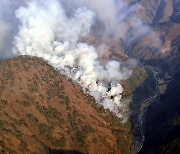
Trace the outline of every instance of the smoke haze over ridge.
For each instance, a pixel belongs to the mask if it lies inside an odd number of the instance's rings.
[[[142,23],[141,19],[132,14],[141,7],[136,5],[130,6],[122,0],[116,2],[108,0],[98,1],[93,0],[91,1],[80,0],[76,2],[69,0],[31,0],[27,1],[17,0],[17,4],[9,0],[0,2],[7,8],[14,8],[9,12],[0,11],[0,24],[1,28],[0,32],[1,36],[0,39],[3,43],[0,48],[0,53],[1,59],[9,58],[14,56],[23,55],[27,55],[41,57],[64,74],[81,85],[86,92],[93,96],[100,105],[114,113],[124,121],[127,121],[128,116],[128,103],[122,102],[122,96],[123,88],[120,82],[129,78],[132,74],[131,66],[129,66],[119,60],[107,59],[104,63],[101,59],[100,50],[102,51],[101,55],[106,54],[106,47],[109,53],[107,42],[116,41],[120,39],[127,39],[125,36],[129,26],[132,27],[129,33],[130,37],[137,29],[141,28],[141,32],[145,33],[151,29]],[[88,36],[91,32],[92,26],[96,24],[96,20],[99,20],[103,27],[102,34],[102,38],[101,42],[97,48],[81,40]],[[13,42],[12,51],[7,45],[6,40]],[[9,21],[4,20],[4,13],[7,19],[14,19]]]

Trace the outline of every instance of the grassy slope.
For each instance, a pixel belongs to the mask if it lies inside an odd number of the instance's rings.
[[[130,122],[124,125],[121,122],[121,121],[107,111],[106,112],[101,108],[97,106],[92,98],[83,93],[80,87],[67,80],[66,77],[62,76],[45,62],[38,58],[22,57],[11,60],[0,62],[0,141],[0,153],[47,153],[51,150],[75,150],[80,152],[99,153],[119,153],[126,154],[130,153],[132,141],[130,130]]]

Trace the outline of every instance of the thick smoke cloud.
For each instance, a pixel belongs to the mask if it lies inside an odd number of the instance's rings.
[[[117,1],[109,0],[80,0],[76,1],[72,0],[17,0],[13,1],[9,0],[1,0],[0,5],[3,6],[0,12],[0,58],[3,59],[9,58],[20,55],[27,55],[41,57],[61,72],[82,86],[83,90],[95,98],[98,104],[102,105],[106,109],[108,109],[114,113],[124,121],[127,121],[128,115],[128,101],[122,101],[122,92],[124,90],[120,82],[129,78],[132,74],[131,68],[135,66],[133,61],[123,62],[118,59],[120,58],[109,56],[115,53],[120,53],[126,56],[118,47],[117,50],[111,50],[113,46],[119,45],[119,39],[131,44],[136,36],[137,35],[144,35],[152,30],[146,25],[142,21],[138,16],[138,11],[142,7],[139,5],[130,5],[121,0]],[[95,40],[93,44],[91,40]]]
[[[75,8],[82,6],[87,6],[89,9],[94,10],[97,15],[97,19],[101,21],[105,25],[103,25],[105,29],[105,33],[102,35],[108,35],[112,34],[116,36],[113,36],[117,38],[119,37],[117,30],[119,30],[119,25],[118,21],[120,18],[119,19],[117,18],[118,10],[122,7],[124,6],[121,6],[126,4],[125,2],[124,4],[122,0],[120,4],[117,8],[116,6],[116,2],[115,4],[113,0],[89,0],[91,1],[83,0],[76,1],[70,0],[71,1],[62,0],[64,5],[68,7],[65,8],[68,8],[68,11]]]
[[[19,20],[20,23],[19,28],[19,32],[15,38],[14,43],[13,53],[16,55],[29,55],[34,56],[41,57],[48,61],[49,63],[60,71],[67,76],[80,84],[86,92],[95,97],[96,101],[106,109],[108,109],[113,112],[119,117],[123,119],[123,121],[127,121],[127,104],[124,104],[121,100],[123,88],[120,84],[120,80],[126,80],[133,72],[125,67],[122,67],[123,63],[115,60],[110,60],[104,63],[100,60],[98,56],[98,51],[94,47],[80,41],[80,39],[88,35],[94,22],[96,15],[93,11],[90,10],[85,7],[81,7],[75,10],[73,15],[69,17],[66,14],[61,3],[55,0],[52,1],[47,1],[45,4],[44,1],[33,1],[29,3],[27,7],[23,7],[19,8],[16,12],[16,16]]]
[[[86,6],[94,11],[97,15],[97,19],[101,25],[96,27],[98,29],[95,33],[100,33],[102,41],[102,42],[106,42],[106,44],[110,44],[111,45],[116,43],[119,44],[119,40],[122,40],[126,45],[130,46],[134,44],[137,40],[137,39],[141,38],[147,34],[153,33],[153,36],[151,36],[152,44],[153,47],[159,47],[161,46],[161,42],[159,38],[152,30],[148,25],[149,21],[147,21],[142,17],[142,13],[145,13],[143,7],[138,1],[128,0],[80,0],[76,1],[72,0],[61,0],[66,7],[67,11],[70,12],[74,9],[81,6]]]

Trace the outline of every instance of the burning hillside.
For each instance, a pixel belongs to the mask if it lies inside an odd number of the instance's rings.
[[[143,129],[143,118],[150,105],[156,100],[161,101],[161,95],[165,95],[169,85],[174,79],[178,78],[179,54],[179,39],[180,31],[179,0],[154,0],[150,1],[144,0],[58,0],[0,0],[0,48],[1,72],[0,89],[1,125],[0,130],[4,131],[6,135],[0,134],[0,150],[12,152],[14,150],[18,152],[30,151],[31,147],[26,144],[27,139],[32,142],[33,150],[42,152],[43,146],[47,151],[56,150],[76,150],[82,152],[95,152],[98,146],[101,151],[124,153],[124,151],[130,154],[130,146],[131,142],[130,135],[126,133],[130,131],[129,121],[131,121],[132,127],[133,141],[132,152],[136,153],[141,149],[144,142]],[[127,150],[124,150],[124,145],[127,145]],[[117,121],[112,123],[108,120],[113,120]],[[38,146],[33,143],[35,140]],[[94,98],[94,102],[89,98]],[[8,139],[12,136],[12,140]]]
[[[62,76],[50,66],[41,59],[26,57],[20,57],[15,59],[6,61],[0,63],[0,111],[1,109],[0,118],[0,153],[48,153],[52,151],[68,151],[72,152],[74,151],[86,153],[130,153],[131,149],[131,142],[132,142],[130,130],[130,123],[123,125],[120,119],[117,118],[108,111],[104,112],[102,108],[96,105],[93,98],[84,94],[79,86],[68,81],[66,77]]]

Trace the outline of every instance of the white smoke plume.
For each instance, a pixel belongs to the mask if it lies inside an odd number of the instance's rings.
[[[115,42],[117,42],[121,39],[123,42],[129,46],[135,42],[136,42],[136,40],[145,35],[153,32],[149,25],[148,26],[149,22],[146,18],[143,18],[143,13],[145,13],[143,6],[137,1],[133,0],[80,0],[76,1],[72,0],[61,0],[64,5],[66,6],[67,12],[72,12],[72,10],[78,7],[85,6],[86,6],[91,9],[95,12],[97,16],[97,20],[101,23],[101,29],[99,29],[95,32],[101,31],[101,36],[102,42],[106,41],[106,43],[111,44]],[[155,35],[151,37],[153,46],[157,47],[161,47],[161,42],[158,36],[155,33]],[[100,26],[96,26],[99,28]]]
[[[19,28],[19,32],[15,38],[14,43],[13,53],[16,55],[29,55],[34,56],[41,57],[48,61],[51,65],[58,69],[59,71],[80,84],[86,92],[93,96],[100,105],[114,113],[124,121],[128,120],[127,119],[127,104],[124,104],[121,100],[122,96],[123,88],[120,84],[121,80],[126,80],[133,72],[122,65],[125,65],[119,61],[114,60],[110,60],[105,63],[102,63],[98,56],[98,51],[92,46],[87,44],[80,41],[81,39],[89,34],[92,26],[94,22],[96,15],[93,11],[90,10],[85,7],[81,7],[75,10],[73,15],[69,17],[65,12],[61,3],[56,0],[46,1],[46,4],[43,0],[38,0],[28,3],[27,7],[20,7],[16,12],[16,16],[19,20],[20,23]]]
[[[131,68],[135,65],[133,61],[123,62],[116,58],[112,57],[112,53],[120,53],[125,54],[118,47],[111,51],[111,48],[119,44],[120,39],[129,44],[135,40],[137,36],[151,32],[151,29],[147,25],[143,23],[141,19],[138,15],[138,10],[143,9],[139,4],[131,5],[123,0],[38,0],[1,0],[0,3],[0,59],[5,59],[20,55],[27,55],[41,57],[58,70],[82,86],[83,90],[95,98],[98,104],[102,105],[106,109],[108,109],[122,119],[123,122],[127,121],[128,116],[128,101],[122,101],[122,93],[124,89],[121,84],[122,80],[128,79],[132,74]],[[91,36],[93,41],[88,41]]]

